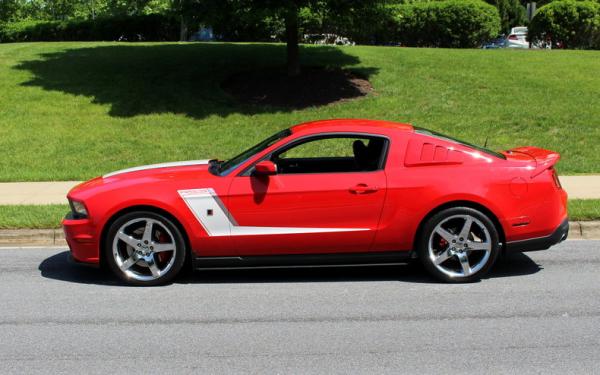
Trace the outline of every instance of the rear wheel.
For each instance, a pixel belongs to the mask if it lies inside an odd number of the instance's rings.
[[[444,210],[431,217],[425,224],[418,246],[419,258],[429,273],[438,279],[447,282],[470,282],[478,280],[488,272],[498,257],[499,251],[499,244],[498,233],[492,221],[484,214],[477,210],[467,207],[458,207]]]
[[[110,269],[122,280],[132,285],[149,286],[165,284],[171,281],[180,271],[184,263],[186,254],[185,245],[181,232],[171,220],[159,214],[152,212],[132,212],[119,217],[110,227],[106,239],[105,255]]]

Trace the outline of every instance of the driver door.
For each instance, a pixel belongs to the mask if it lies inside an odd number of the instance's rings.
[[[383,206],[386,190],[386,177],[383,169],[388,140],[379,136],[357,135],[319,136],[291,142],[266,157],[277,165],[278,173],[273,175],[258,175],[252,172],[233,178],[228,195],[228,205],[232,220],[232,242],[240,255],[257,255],[362,252],[368,251],[373,241]],[[371,144],[375,149],[368,153]]]

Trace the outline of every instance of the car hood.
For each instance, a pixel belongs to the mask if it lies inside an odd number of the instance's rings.
[[[140,166],[125,169],[112,172],[85,182],[74,187],[68,194],[68,198],[84,199],[90,196],[104,191],[113,190],[134,185],[144,185],[164,182],[169,181],[183,181],[192,179],[196,180],[204,178],[215,178],[208,170],[209,160],[194,160],[192,161],[186,161],[172,162]]]

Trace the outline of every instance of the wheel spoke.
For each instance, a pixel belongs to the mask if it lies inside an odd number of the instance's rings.
[[[157,244],[153,244],[153,252],[155,253],[162,252],[171,251],[175,250],[175,245],[172,243],[159,243]]]
[[[458,253],[457,256],[460,262],[463,271],[463,275],[468,277],[471,273],[471,269],[468,258],[466,254],[467,253]]]
[[[155,278],[158,278],[160,275],[160,271],[154,259],[150,261],[148,261],[148,265],[152,274]]]
[[[147,220],[146,223],[144,231],[142,240],[147,243],[148,243],[151,241],[152,233],[153,223],[151,220]]]
[[[448,259],[452,256],[449,249],[447,249],[444,251],[438,256],[434,259],[435,264],[439,265]]]
[[[128,270],[128,269],[136,263],[137,263],[138,259],[133,256],[131,257],[125,261],[124,261],[120,267],[121,270],[124,271]]]
[[[128,245],[134,248],[138,245],[139,241],[131,236],[126,234],[122,231],[119,231],[117,237]]]
[[[491,243],[485,242],[473,242],[469,241],[468,244],[468,250],[484,251],[488,251],[491,250]]]
[[[468,216],[465,218],[465,222],[459,234],[459,237],[463,238],[466,241],[468,238],[471,228],[473,221],[472,217]]]
[[[435,230],[435,232],[439,235],[445,240],[450,243],[454,238],[454,235],[449,232],[440,226],[438,226]]]

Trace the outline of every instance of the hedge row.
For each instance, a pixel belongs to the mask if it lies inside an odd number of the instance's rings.
[[[335,32],[351,36],[357,41],[377,43],[398,43],[409,46],[454,47],[476,47],[500,33],[500,17],[497,8],[480,0],[442,0],[438,1],[409,3],[373,10],[373,14],[365,15],[368,25],[356,21],[348,24],[339,24],[339,20],[323,20],[319,30],[309,30],[312,22],[306,22],[304,33]],[[101,18],[93,20],[49,21],[25,21],[0,25],[0,42],[47,41],[102,41],[122,40],[173,41],[179,38],[179,20],[172,16],[156,14],[138,16]],[[540,8],[529,26],[529,38],[534,42],[551,40],[553,45],[565,48],[600,49],[600,0],[556,0]],[[256,22],[248,22],[248,18],[233,14],[220,20],[223,25],[214,25],[216,30],[222,29],[230,32],[222,32],[226,39],[255,40],[267,40],[269,36],[282,34],[282,22],[272,17],[263,19],[262,15],[256,15]],[[323,27],[327,24],[333,24],[336,29],[328,31]]]
[[[369,32],[359,23],[352,25],[340,25],[340,19],[323,20],[317,30],[310,30],[311,25],[316,22],[303,22],[304,33],[334,32],[352,36],[357,31],[363,34],[359,41],[382,41],[386,43],[399,43],[412,46],[461,47],[477,47],[484,41],[497,35],[500,29],[500,18],[496,8],[480,0],[443,0],[431,2],[420,2],[389,7],[367,16],[371,26]],[[27,21],[8,24],[0,27],[0,42],[79,40],[83,41],[100,40],[129,40],[166,41],[179,40],[179,22],[175,17],[154,14],[144,16],[63,21]],[[214,29],[228,40],[267,40],[269,35],[282,35],[282,23],[272,17],[263,19],[262,15],[257,15],[249,22],[248,15],[234,13],[215,21]],[[334,25],[334,30],[327,30],[326,24]],[[362,30],[353,30],[357,27]]]
[[[600,3],[596,1],[559,0],[550,3],[540,8],[530,24],[529,29],[529,38],[533,41],[551,41],[554,47],[585,49],[600,49]]]
[[[443,1],[421,2],[396,6],[394,16],[397,28],[397,38],[400,43],[410,46],[449,47],[467,48],[480,46],[483,42],[497,36],[500,31],[500,17],[497,8],[479,0],[447,0]]]
[[[45,21],[24,21],[0,25],[0,42],[52,41],[103,41],[126,40],[135,41],[139,40],[156,41],[168,41],[177,40],[179,36],[179,22],[176,18],[158,14],[149,15],[100,18],[93,20]]]

